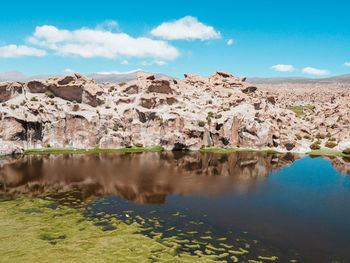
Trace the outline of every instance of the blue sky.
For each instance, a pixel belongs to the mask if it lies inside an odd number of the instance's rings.
[[[151,72],[161,72],[180,77],[185,73],[195,73],[206,76],[217,70],[229,71],[235,75],[256,76],[291,76],[324,77],[350,73],[350,24],[349,19],[350,1],[282,1],[156,1],[100,1],[32,1],[14,2],[6,1],[1,4],[0,29],[0,72],[18,70],[27,75],[50,73],[62,74],[70,70],[86,74],[94,72],[124,72],[140,68]]]

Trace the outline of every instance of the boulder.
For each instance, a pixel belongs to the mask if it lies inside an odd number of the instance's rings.
[[[28,84],[26,85],[31,93],[45,93],[48,89],[47,81],[46,80],[42,80],[34,79],[36,80],[32,80],[26,83]]]
[[[151,92],[167,94],[173,94],[173,90],[171,89],[169,80],[153,80],[149,86],[148,85],[147,91]]]
[[[22,94],[22,87],[21,83],[15,82],[0,82],[0,103],[3,102],[4,102],[13,98],[19,94]]]

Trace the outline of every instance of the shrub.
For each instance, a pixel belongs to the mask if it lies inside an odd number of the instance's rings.
[[[308,135],[304,135],[303,138],[306,139],[310,140],[310,136]]]
[[[295,135],[295,136],[297,140],[301,140],[303,138],[298,134]]]
[[[335,148],[333,147],[337,146],[337,144],[333,142],[328,141],[325,145],[325,147],[330,148]]]
[[[211,104],[214,102],[211,100],[209,100],[208,103]]]
[[[133,147],[129,144],[126,144],[125,147],[126,148],[130,148]]]
[[[336,141],[336,138],[332,137],[328,139],[330,140],[328,141]]]
[[[347,148],[343,150],[342,153],[345,154],[350,154],[350,148]]]
[[[141,143],[135,143],[134,145],[137,147],[141,148],[142,146],[143,148],[143,144]]]
[[[316,143],[311,144],[310,147],[311,150],[319,150],[321,148],[319,144],[315,142]]]
[[[206,121],[199,121],[198,124],[198,126],[203,127],[204,127],[206,123],[204,122]]]
[[[56,96],[50,91],[46,91],[45,94],[47,96],[50,98],[54,98]]]
[[[212,112],[208,112],[208,117],[214,117],[214,113]]]
[[[38,101],[36,97],[33,97],[29,100],[32,101]]]
[[[113,130],[114,131],[118,131],[119,127],[120,126],[116,123],[115,125],[114,123]]]
[[[218,119],[222,118],[222,114],[218,114],[214,117],[217,119]]]
[[[108,106],[105,106],[106,109],[110,109],[111,107],[107,105]]]
[[[326,137],[326,135],[318,133],[316,136],[317,139],[325,139]]]
[[[211,123],[211,118],[209,116],[206,118],[209,126]]]
[[[127,82],[122,82],[120,83],[119,84],[120,88],[121,87],[125,85],[126,83]]]

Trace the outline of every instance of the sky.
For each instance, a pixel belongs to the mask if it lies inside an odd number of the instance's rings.
[[[64,1],[34,1],[5,1],[1,3],[0,30],[0,72],[16,70],[28,75],[47,74],[61,74],[75,72],[86,74],[97,72],[126,72],[138,69],[169,74],[175,77],[182,77],[184,73],[194,73],[205,76],[209,75],[218,70],[227,71],[237,76],[278,77],[298,76],[309,77],[326,77],[350,73],[350,23],[349,19],[350,1],[279,0],[213,1],[136,1]]]

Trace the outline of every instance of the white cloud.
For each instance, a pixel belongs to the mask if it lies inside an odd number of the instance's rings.
[[[75,71],[69,68],[67,68],[63,71],[66,73],[71,73]]]
[[[123,60],[123,62],[122,60],[120,64],[125,65],[129,64],[128,60]]]
[[[101,72],[97,72],[97,74],[107,75],[110,74],[127,74],[134,73],[139,71],[143,71],[143,70],[139,68],[140,69],[137,69],[129,71],[124,72],[114,71]]]
[[[313,75],[319,76],[326,75],[330,74],[331,73],[327,70],[320,69],[309,67],[305,67],[302,71],[302,73]]]
[[[96,28],[98,30],[115,31],[119,31],[119,25],[117,21],[113,20],[107,20],[97,25]]]
[[[8,46],[4,46],[0,47],[0,57],[7,58],[13,58],[27,56],[45,56],[47,51],[39,49],[22,45],[19,46],[15,45],[6,45]]]
[[[55,51],[57,55],[77,55],[85,58],[102,57],[112,59],[122,56],[139,57],[146,57],[159,58],[167,60],[175,59],[179,55],[179,51],[174,47],[168,44],[168,42],[160,40],[155,40],[144,37],[134,38],[124,33],[116,33],[95,29],[84,28],[72,31],[59,29],[51,25],[37,26],[34,35],[27,40],[32,43]]]
[[[275,65],[270,68],[274,70],[276,71],[283,72],[292,72],[296,69],[292,66],[294,65],[290,65],[278,64],[279,65]]]
[[[227,45],[231,45],[235,42],[231,39],[230,39],[227,41]]]
[[[218,32],[211,26],[206,25],[198,21],[197,18],[190,16],[186,16],[180,19],[170,22],[165,22],[160,25],[152,30],[151,33],[154,36],[160,37],[164,39],[171,40],[181,39],[190,40],[198,39],[202,40],[215,39],[220,38],[221,36],[220,32]]]
[[[155,60],[151,61],[142,61],[140,64],[144,66],[149,66],[155,64],[159,65],[160,66],[165,65],[166,63],[165,61],[159,60]]]
[[[346,62],[345,61],[344,66],[350,67],[350,62]]]

